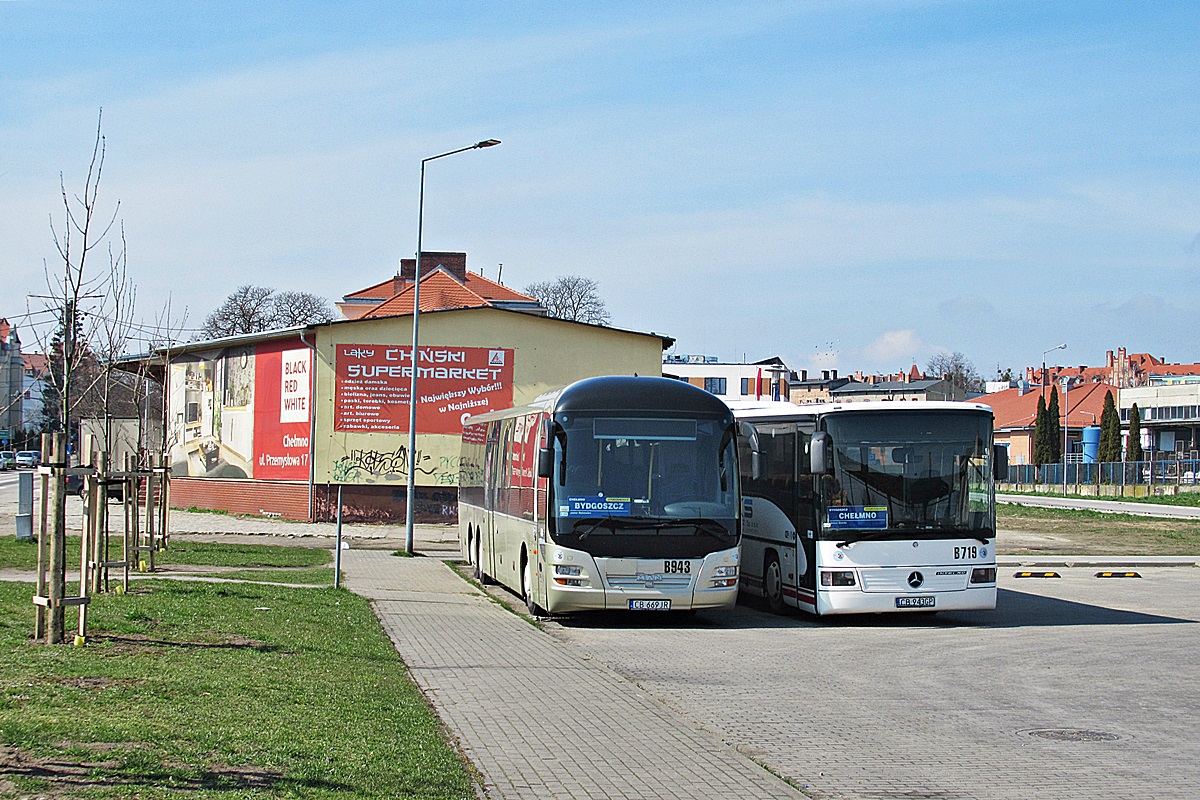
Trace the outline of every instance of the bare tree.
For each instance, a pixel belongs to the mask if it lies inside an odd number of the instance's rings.
[[[335,313],[329,302],[325,299],[309,293],[293,291],[283,291],[274,295],[272,304],[273,310],[273,327],[279,328],[318,323],[331,322],[335,317]]]
[[[203,332],[204,336],[211,338],[253,333],[269,330],[271,326],[272,310],[270,300],[273,290],[269,288],[250,285],[244,285],[239,287],[215,310],[206,317]]]
[[[119,252],[109,246],[110,268],[107,272],[90,270],[89,255],[106,240],[117,218],[121,202],[116,203],[110,215],[100,215],[99,194],[105,156],[105,138],[102,134],[102,109],[99,115],[93,152],[81,194],[69,195],[65,187],[65,177],[60,172],[60,191],[63,207],[62,225],[56,225],[52,215],[50,222],[51,233],[61,264],[61,272],[44,265],[48,294],[42,298],[46,310],[55,313],[58,322],[51,341],[39,335],[39,344],[49,357],[48,396],[57,407],[50,413],[43,412],[47,428],[68,432],[68,443],[73,439],[72,419],[80,414],[80,403],[90,394],[82,390],[95,381],[94,375],[82,382],[83,373],[94,371],[96,357],[91,346],[108,318],[113,316],[114,296],[111,283],[117,264],[123,274],[125,243],[123,232]]]
[[[206,318],[203,333],[207,338],[215,338],[254,333],[283,328],[332,321],[334,313],[327,300],[313,294],[294,291],[275,292],[273,288],[248,285],[243,285],[236,290],[215,310]]]
[[[953,384],[961,388],[966,392],[975,392],[982,391],[984,387],[984,381],[971,361],[961,352],[948,353],[943,351],[932,357],[927,364],[926,369],[927,373],[934,376],[945,376]]]
[[[568,275],[558,277],[554,280],[530,284],[523,289],[524,293],[537,299],[547,310],[549,316],[557,318],[601,325],[607,324],[611,319],[603,301],[599,297],[597,281],[580,276]]]

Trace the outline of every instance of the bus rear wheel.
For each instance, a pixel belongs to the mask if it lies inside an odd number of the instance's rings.
[[[782,579],[781,569],[777,555],[773,553],[769,553],[766,558],[764,566],[764,592],[770,612],[781,615],[784,611]]]

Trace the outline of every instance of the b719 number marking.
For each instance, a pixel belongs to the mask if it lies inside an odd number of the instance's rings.
[[[686,560],[665,560],[663,572],[669,574],[690,574],[691,568],[691,562]]]
[[[978,558],[978,546],[956,546],[954,549],[954,559],[973,559]]]

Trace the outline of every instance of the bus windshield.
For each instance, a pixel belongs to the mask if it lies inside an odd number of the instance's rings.
[[[918,531],[927,536],[994,536],[994,515],[990,501],[992,488],[989,459],[992,435],[990,419],[981,413],[931,412],[846,413],[826,416],[823,424],[833,443],[833,470],[821,479],[822,537],[843,539],[886,538],[889,531],[907,537]]]
[[[702,550],[711,551],[733,546],[737,540],[738,497],[736,451],[733,428],[715,419],[560,415],[554,449],[555,459],[552,508],[555,532],[582,540],[622,537],[686,537],[709,540]],[[596,546],[612,549],[599,543],[583,548],[593,552]]]

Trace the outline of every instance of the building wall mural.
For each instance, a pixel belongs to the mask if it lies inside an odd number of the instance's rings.
[[[232,347],[206,353],[188,355],[170,365],[169,376],[171,418],[168,432],[172,474],[177,476],[263,479],[268,480],[308,480],[310,473],[311,445],[311,350],[297,338]]]

